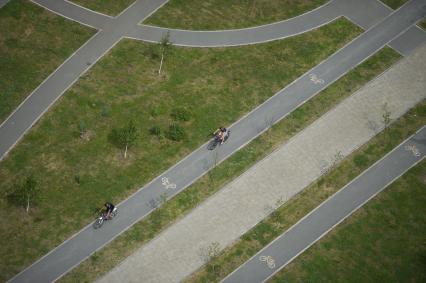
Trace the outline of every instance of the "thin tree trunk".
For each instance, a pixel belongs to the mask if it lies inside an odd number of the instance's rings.
[[[124,157],[126,160],[127,154],[128,145],[126,145],[125,150]]]
[[[160,67],[158,73],[160,76],[162,67],[164,56],[164,52],[162,52],[161,62],[160,63]]]
[[[30,199],[28,195],[27,198],[27,204],[26,211],[28,214],[29,209]]]

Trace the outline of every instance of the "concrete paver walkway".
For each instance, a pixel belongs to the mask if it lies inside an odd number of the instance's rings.
[[[426,125],[413,136],[404,142],[328,199],[293,226],[223,280],[224,283],[254,283],[263,282],[270,278],[308,248],[320,239],[336,226],[407,171],[425,158],[426,150]]]
[[[382,106],[387,103],[392,119],[399,117],[417,103],[425,98],[426,75],[423,71],[426,67],[426,45],[339,105],[296,136],[278,150],[254,166],[241,176],[191,212],[191,213],[162,233],[156,238],[128,258],[120,265],[105,276],[98,282],[175,282],[180,281],[202,265],[203,261],[199,254],[200,250],[217,241],[222,248],[230,244],[265,217],[275,206],[278,199],[286,200],[303,189],[319,177],[334,163],[336,154],[346,156],[374,136],[382,127]]]
[[[406,30],[426,14],[426,3],[421,0],[414,0],[370,29],[325,61],[304,75],[237,122],[231,128],[233,136],[227,143],[220,147],[217,156],[203,146],[195,151],[119,205],[120,214],[114,221],[103,227],[102,233],[97,233],[89,225],[11,280],[17,282],[52,281],[61,276],[94,252],[102,247],[153,210],[150,201],[158,198],[161,194],[166,193],[169,199],[183,190],[204,174],[216,163],[224,160],[241,147],[267,129],[270,124],[264,121],[277,122],[304,102],[311,98],[321,90],[374,53],[400,33]],[[132,7],[138,8],[126,10],[122,15],[123,22],[118,22],[112,31],[121,31],[120,24],[126,26],[140,16],[140,11],[144,11],[142,17],[157,8],[159,1],[153,0],[147,2],[137,1]],[[176,188],[169,188],[163,184],[164,177],[175,184]],[[9,127],[13,132],[13,126]],[[55,83],[54,80],[48,83]]]

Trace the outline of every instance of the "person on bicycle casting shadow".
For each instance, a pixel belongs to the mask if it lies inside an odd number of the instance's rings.
[[[113,211],[115,207],[112,203],[108,202],[107,201],[104,205],[106,208],[106,219],[111,219],[111,214]]]
[[[220,128],[216,130],[214,134],[219,140],[222,145],[225,141],[228,135],[228,131],[225,127],[221,126]]]

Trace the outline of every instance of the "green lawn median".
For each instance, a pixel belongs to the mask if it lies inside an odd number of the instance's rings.
[[[123,40],[70,89],[10,153],[0,164],[0,189],[2,193],[0,211],[2,218],[0,235],[8,239],[8,243],[0,248],[0,256],[5,259],[0,266],[0,279],[8,278],[56,246],[93,219],[93,210],[107,200],[117,203],[160,174],[206,141],[210,133],[219,125],[229,125],[337,50],[362,31],[345,19],[341,18],[330,24],[305,34],[279,41],[237,48],[197,49],[172,47],[165,56],[161,74],[158,73],[161,55],[159,46],[130,40]],[[7,197],[17,188],[25,187],[26,181],[30,176],[36,180],[39,193],[38,202],[31,206],[27,215],[24,207],[15,206]],[[139,136],[129,149],[125,158],[122,134],[135,127]],[[153,228],[148,232],[152,235],[159,231]]]
[[[281,271],[274,276],[270,282],[426,282],[426,244],[425,240],[426,230],[426,161],[424,160],[406,173],[363,207],[356,212],[297,258]]]
[[[266,24],[284,20],[297,16],[312,10],[328,2],[327,0],[297,0],[293,1],[285,0],[235,0],[231,1],[227,0],[171,0],[143,23],[147,24],[171,28],[199,30],[213,30],[243,28]]]
[[[0,123],[6,119],[20,103],[62,63],[94,34],[94,30],[56,15],[26,0],[13,0],[0,9]]]

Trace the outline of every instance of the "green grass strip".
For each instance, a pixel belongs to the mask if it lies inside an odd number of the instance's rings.
[[[94,30],[65,19],[50,12],[26,0],[13,0],[0,9],[0,123],[9,116],[16,107],[45,79],[67,58],[94,34]]]
[[[229,247],[205,266],[188,278],[186,282],[217,282],[233,271],[294,224],[346,184],[362,172],[425,124],[426,120],[426,101],[423,101],[402,117],[395,121],[387,131],[381,133],[348,157],[329,173],[318,180],[275,211],[268,217],[240,238],[233,246]],[[310,277],[306,277],[302,282],[318,282]],[[330,263],[330,275],[334,263]],[[317,272],[313,272],[317,275],[321,273],[321,269]],[[295,281],[299,281],[299,278],[294,276]],[[363,262],[363,257],[358,260]],[[342,282],[340,279],[336,281]]]
[[[231,0],[170,0],[167,4],[146,20],[145,23],[153,25],[174,28],[198,30],[211,30],[241,28],[249,27],[271,23],[291,18],[312,10],[329,1],[325,0],[297,0],[293,1],[283,0]]]
[[[426,244],[425,240],[426,230],[426,161],[422,161],[347,219],[281,271],[275,275],[271,282],[426,282]]]
[[[256,139],[215,168],[184,191],[158,209],[152,214],[137,224],[95,255],[61,279],[63,282],[86,281],[91,281],[105,273],[116,265],[144,244],[156,236],[161,231],[182,217],[192,209],[224,186],[281,145],[292,136],[315,120],[374,77],[381,73],[401,57],[389,48],[385,48],[377,54],[343,77],[320,94],[307,102],[302,106],[277,124],[270,130]],[[206,282],[213,278],[207,277]]]
[[[209,134],[220,125],[228,125],[267,99],[283,87],[329,56],[362,31],[345,19],[341,18],[334,22],[305,34],[283,40],[258,45],[230,48],[204,49],[172,47],[166,55],[161,75],[157,74],[161,58],[159,46],[130,40],[122,40],[110,53],[90,69],[33,128],[0,164],[0,216],[1,221],[0,236],[8,239],[7,244],[0,247],[0,281],[11,276],[59,244],[93,219],[93,210],[107,200],[118,203],[207,141]],[[25,180],[28,175],[34,175],[40,190],[40,201],[26,214],[23,208],[14,206],[5,195]],[[127,159],[122,158],[124,150],[116,147],[110,140],[111,131],[126,125],[132,120],[140,135],[135,144],[129,149]],[[183,141],[170,140],[169,127],[172,123],[187,134]],[[153,126],[161,131],[151,135]]]

